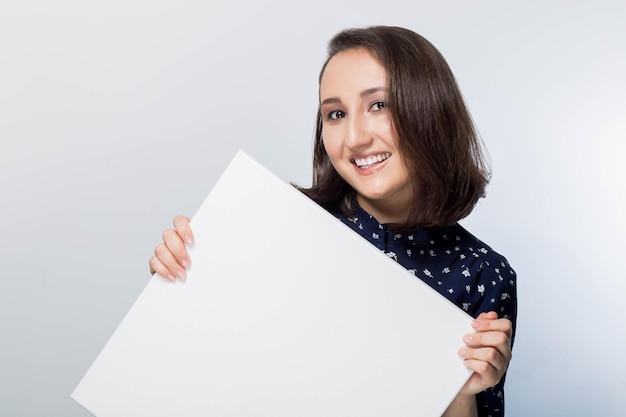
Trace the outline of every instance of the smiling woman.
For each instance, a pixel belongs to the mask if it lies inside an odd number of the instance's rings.
[[[320,73],[320,95],[321,107],[318,116],[314,155],[314,185],[305,191],[310,197],[324,205],[338,203],[346,215],[350,213],[354,199],[354,190],[344,189],[345,180],[353,186],[338,170],[326,148],[337,130],[332,119],[349,115],[344,108],[334,112],[331,104],[346,106],[336,94],[349,92],[349,85],[363,102],[375,106],[372,110],[384,108],[382,120],[364,117],[363,121],[380,120],[375,131],[355,131],[349,132],[375,134],[400,150],[397,159],[403,159],[413,196],[409,207],[403,206],[404,213],[397,213],[390,219],[379,219],[385,223],[389,220],[399,229],[409,230],[422,226],[443,226],[452,224],[468,215],[484,192],[489,176],[481,151],[481,144],[454,77],[444,58],[428,40],[407,29],[395,27],[372,27],[365,29],[349,29],[338,34],[329,42],[329,56]],[[348,127],[359,130],[360,113],[352,114]],[[395,204],[391,211],[399,211]]]
[[[514,337],[517,308],[515,273],[506,259],[460,226],[458,221],[468,215],[483,195],[489,176],[482,157],[479,140],[455,80],[445,60],[432,44],[412,31],[397,27],[376,26],[342,31],[330,41],[328,59],[321,69],[319,91],[320,101],[314,147],[313,185],[300,190],[453,303],[476,319],[460,344],[459,355],[473,374],[446,411],[445,416],[504,416],[504,383]],[[172,280],[185,277],[185,271],[192,263],[184,245],[194,241],[187,216],[176,216],[173,229],[166,230],[150,261],[150,270]]]

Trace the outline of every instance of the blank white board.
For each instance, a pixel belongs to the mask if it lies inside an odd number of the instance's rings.
[[[464,334],[470,331],[472,318],[287,183],[278,178],[240,150],[192,219],[195,243],[189,250],[193,265],[185,281],[172,283],[158,276],[152,278],[70,396],[97,417],[272,416],[326,417],[341,416],[440,416],[470,375],[457,354]]]

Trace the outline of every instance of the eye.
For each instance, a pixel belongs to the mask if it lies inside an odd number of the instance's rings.
[[[385,102],[381,101],[378,101],[378,102],[373,103],[370,108],[370,110],[375,111],[382,111],[386,106]]]
[[[337,120],[345,117],[345,113],[343,111],[339,110],[336,110],[332,111],[327,114],[327,118],[331,120]]]

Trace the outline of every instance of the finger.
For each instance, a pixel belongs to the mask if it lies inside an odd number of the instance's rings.
[[[484,313],[477,317],[472,323],[472,328],[477,332],[499,331],[506,333],[509,338],[513,337],[512,336],[512,322],[507,319],[490,319],[483,316]]]
[[[481,320],[479,319],[491,320],[498,319],[498,315],[497,312],[493,311],[488,311],[490,312],[483,312],[479,314],[479,315],[476,319]]]
[[[164,243],[171,254],[175,259],[177,263],[183,267],[183,269],[187,269],[191,266],[191,261],[187,251],[187,249],[181,237],[177,231],[172,229],[168,229],[163,232],[162,238]],[[170,265],[165,262],[164,263],[169,269]],[[160,260],[163,262],[163,259]]]
[[[506,372],[509,362],[508,358],[501,354],[497,349],[489,347],[473,348],[466,347],[459,349],[458,355],[466,360],[475,360],[487,363],[491,367],[495,369],[502,375]]]
[[[468,359],[464,361],[465,367],[474,372],[471,378],[477,379],[479,384],[483,387],[478,391],[481,391],[487,388],[492,387],[499,383],[501,379],[503,374],[486,362],[474,359]]]
[[[170,276],[175,277],[182,279],[186,277],[186,273],[184,267],[179,263],[165,243],[160,243],[155,249],[155,255],[158,260],[163,265],[167,272],[164,276],[170,278]]]
[[[160,262],[156,256],[152,256],[149,262],[150,268],[150,272],[152,275],[157,274],[162,277],[171,281],[175,281],[175,278],[164,265]]]
[[[173,223],[174,227],[179,234],[187,245],[192,245],[194,241],[194,236],[191,230],[190,223],[190,219],[183,215],[177,215],[174,219]]]
[[[501,331],[488,331],[490,332],[485,332],[466,334],[463,339],[463,341],[469,348],[481,348],[486,347],[495,349],[501,355],[506,359],[507,363],[511,360],[512,356],[510,344],[510,339],[506,333]]]

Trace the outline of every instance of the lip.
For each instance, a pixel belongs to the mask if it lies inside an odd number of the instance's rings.
[[[392,155],[390,152],[373,152],[366,155],[353,156],[350,161],[355,168],[358,173],[362,175],[369,175],[374,173],[378,171],[384,167]],[[357,166],[357,159],[361,164],[365,162],[365,165]]]

